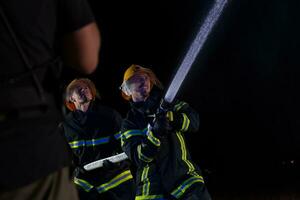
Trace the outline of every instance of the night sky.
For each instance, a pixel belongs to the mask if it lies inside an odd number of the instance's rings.
[[[285,185],[294,184],[299,180],[300,162],[299,158],[300,150],[300,82],[298,78],[300,74],[299,64],[300,36],[300,18],[299,14],[300,2],[288,0],[231,0],[194,64],[177,97],[186,101],[200,113],[201,125],[199,132],[186,137],[193,157],[203,170],[211,189],[222,188],[223,184],[260,186]],[[164,85],[168,85],[211,5],[213,1],[203,0],[190,0],[186,1],[172,0],[165,0],[139,1],[135,0],[119,1],[112,0],[108,1],[89,0],[102,33],[102,43],[99,66],[95,74],[89,77],[96,83],[105,104],[115,107],[124,117],[129,106],[121,97],[118,88],[122,81],[123,73],[128,66],[133,63],[152,68]]]

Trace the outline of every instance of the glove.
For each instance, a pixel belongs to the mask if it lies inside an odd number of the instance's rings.
[[[81,166],[77,166],[74,170],[74,172],[73,172],[76,177],[78,174],[85,174],[87,171]]]
[[[166,136],[172,129],[172,128],[169,123],[169,120],[167,118],[165,113],[164,113],[156,115],[156,116],[153,123],[152,130],[152,131],[156,136],[161,137]]]
[[[113,170],[119,167],[119,164],[118,163],[114,163],[108,160],[104,160],[103,163],[103,169],[107,170],[110,171],[108,170]]]
[[[174,105],[171,103],[167,102],[162,99],[160,105],[159,109],[160,109],[166,112],[170,110],[171,110]]]
[[[183,121],[183,117],[181,113],[170,111],[168,111],[167,114],[167,118],[169,121],[169,123],[173,130],[180,130],[182,127]]]

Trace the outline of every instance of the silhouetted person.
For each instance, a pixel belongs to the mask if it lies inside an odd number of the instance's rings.
[[[77,199],[77,192],[69,176],[70,155],[67,144],[58,128],[58,124],[62,118],[55,94],[57,87],[61,62],[60,56],[62,56],[66,64],[86,74],[91,73],[97,68],[100,39],[99,31],[87,2],[83,0],[31,0],[26,1],[12,0],[0,2],[0,87],[1,91],[0,98],[0,199],[17,200],[32,200],[47,199],[60,200]]]

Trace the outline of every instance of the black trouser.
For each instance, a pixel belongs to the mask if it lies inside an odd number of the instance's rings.
[[[80,200],[134,200],[135,198],[135,187],[133,179],[131,179],[123,183],[118,186],[107,191],[99,194],[96,189],[93,189],[89,192],[87,192],[80,188],[78,189],[79,195]]]

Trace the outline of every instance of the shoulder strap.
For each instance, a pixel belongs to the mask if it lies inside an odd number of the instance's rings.
[[[27,69],[30,73],[32,77],[38,93],[43,103],[45,100],[44,91],[41,83],[34,72],[33,69],[32,65],[30,63],[28,58],[24,52],[23,48],[21,47],[20,43],[17,38],[15,33],[12,28],[4,12],[1,3],[0,6],[0,15],[15,45],[20,55],[20,56],[24,63]]]

